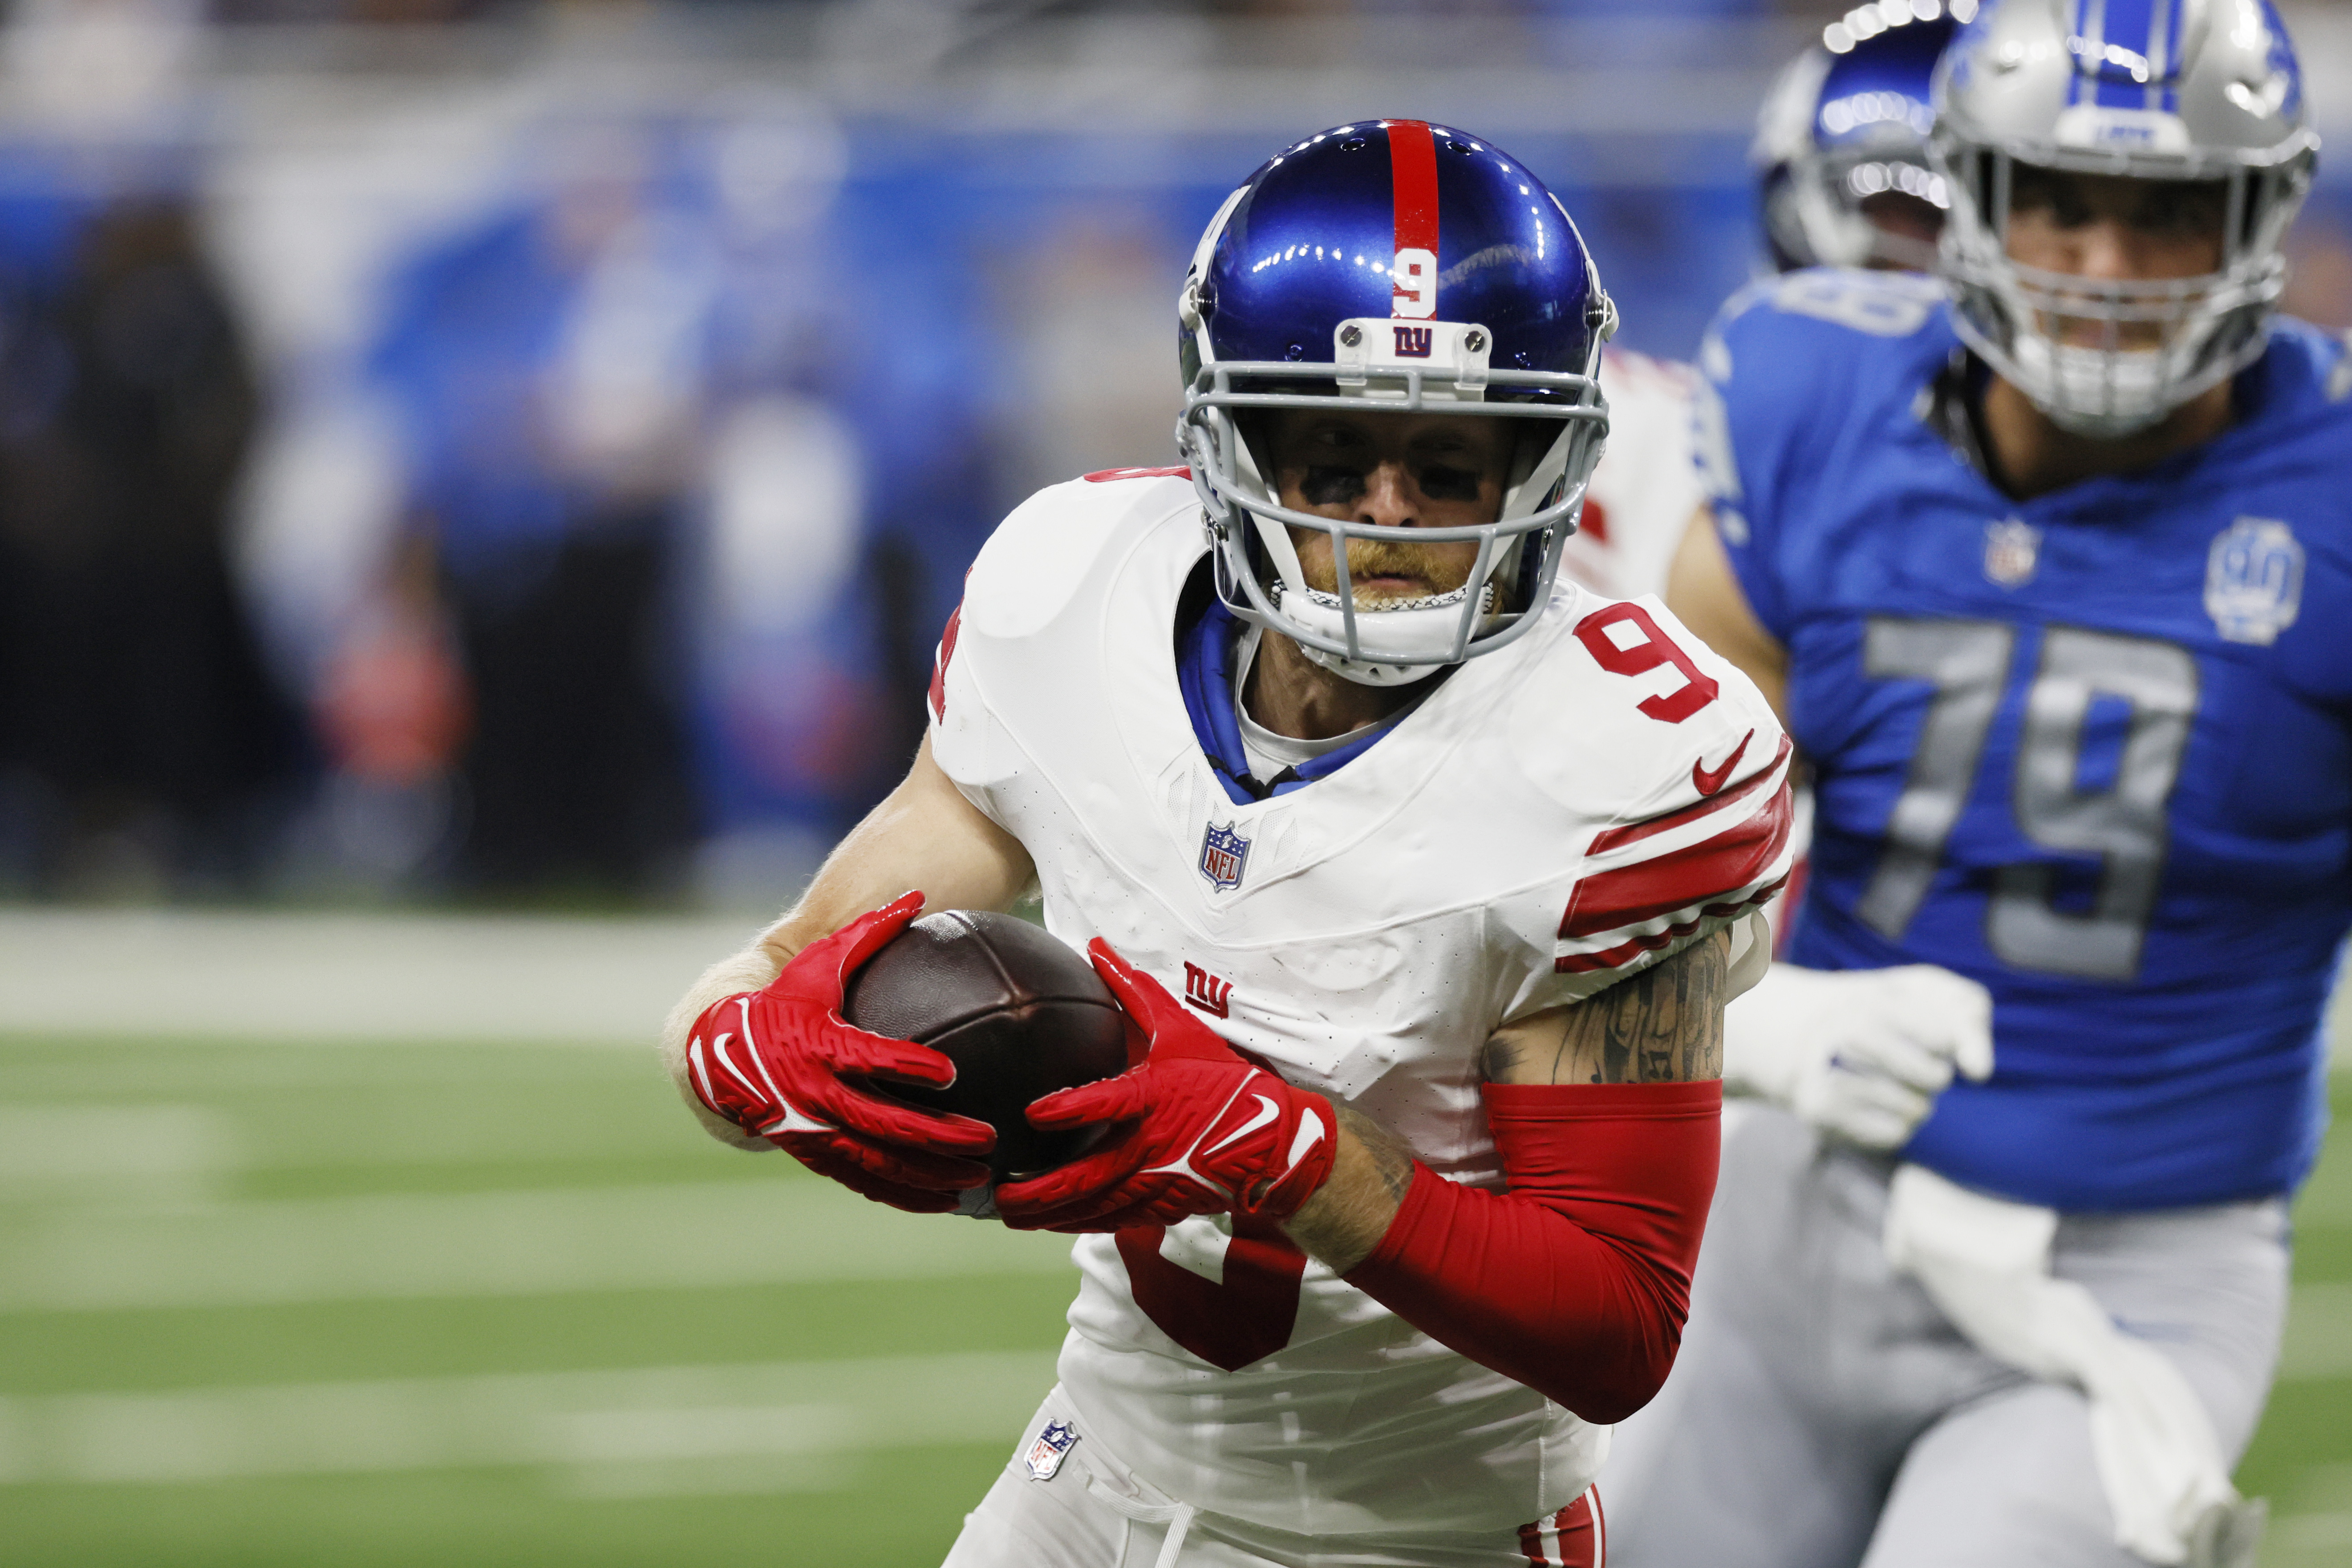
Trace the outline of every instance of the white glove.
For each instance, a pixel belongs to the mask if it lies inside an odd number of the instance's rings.
[[[1871,971],[1817,971],[1774,963],[1757,984],[1726,1009],[1725,1079],[1727,1089],[1769,1099],[1843,1142],[1870,1150],[1895,1149],[1906,1142],[1956,1072],[1980,1082],[1993,1070],[1990,996],[1981,984],[1937,966],[1915,965]]]
[[[2265,1504],[2237,1494],[2206,1409],[2179,1371],[2155,1347],[2122,1332],[2085,1287],[2050,1276],[2050,1251],[2058,1216],[2050,1209],[2013,1203],[1963,1188],[1918,1165],[1900,1166],[1891,1184],[1883,1244],[1891,1268],[1914,1275],[1953,1325],[1987,1354],[2042,1380],[2072,1384],[2085,1392],[2095,1468],[2114,1514],[2116,1543],[2149,1563],[2201,1568],[2251,1568],[2263,1531]]]

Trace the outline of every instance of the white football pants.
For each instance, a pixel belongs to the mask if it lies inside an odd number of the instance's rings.
[[[1313,1538],[1276,1531],[1192,1509],[1142,1480],[1091,1437],[1057,1386],[1025,1429],[1013,1457],[978,1508],[970,1514],[942,1568],[1603,1568],[1605,1531],[1596,1488],[1552,1516],[1489,1539],[1443,1537]],[[1079,1435],[1046,1477],[1034,1476],[1028,1458],[1048,1422],[1072,1422]]]
[[[1793,1115],[1758,1107],[1727,1130],[1722,1168],[1695,1283],[1692,1312],[1674,1373],[1656,1401],[1617,1429],[1606,1474],[1616,1568],[2147,1568],[2115,1542],[2115,1521],[2094,1461],[2087,1402],[2076,1388],[2036,1381],[1983,1353],[1947,1321],[1914,1279],[1891,1273],[1881,1240],[1893,1161],[1829,1150]],[[2230,1464],[2242,1454],[2262,1412],[2282,1336],[2289,1268],[2284,1205],[2274,1200],[2138,1214],[2062,1215],[2052,1252],[2054,1275],[2084,1285],[2122,1328],[2170,1359],[2197,1394]]]

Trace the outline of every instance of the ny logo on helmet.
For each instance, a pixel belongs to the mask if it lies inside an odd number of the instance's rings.
[[[1429,358],[1432,352],[1433,329],[1427,327],[1416,327],[1399,324],[1393,327],[1395,341],[1395,353],[1398,357]]]
[[[1206,826],[1199,864],[1201,873],[1212,883],[1213,890],[1222,891],[1240,886],[1252,841],[1240,835],[1232,825],[1222,826],[1212,824]]]

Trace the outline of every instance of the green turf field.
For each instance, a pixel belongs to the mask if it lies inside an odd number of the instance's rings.
[[[1045,1387],[1072,1280],[1064,1243],[957,1220],[896,1215],[803,1174],[788,1159],[731,1153],[694,1130],[644,1051],[546,1046],[235,1045],[0,1036],[0,1563],[108,1565],[662,1564],[711,1561],[907,1568],[935,1563]],[[2284,1378],[2241,1481],[2275,1500],[2270,1568],[2352,1563],[2352,1157],[2326,1167],[2302,1205],[2296,1310]],[[2352,1079],[2338,1075],[2337,1115],[2352,1112]]]

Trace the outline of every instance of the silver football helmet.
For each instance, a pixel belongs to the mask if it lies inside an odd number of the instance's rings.
[[[2141,430],[2259,357],[2286,274],[2280,246],[2310,185],[2317,149],[2291,42],[2269,0],[1995,0],[1950,46],[1937,72],[1932,156],[1954,194],[1942,241],[1942,268],[1955,292],[1957,328],[1971,348],[2061,426],[2110,438]],[[2181,279],[2109,281],[2036,269],[2012,261],[2005,248],[2013,174],[2018,163],[2073,173],[2225,185],[2223,263],[2216,272]],[[2097,324],[2097,343],[2074,342],[2084,321]]]

